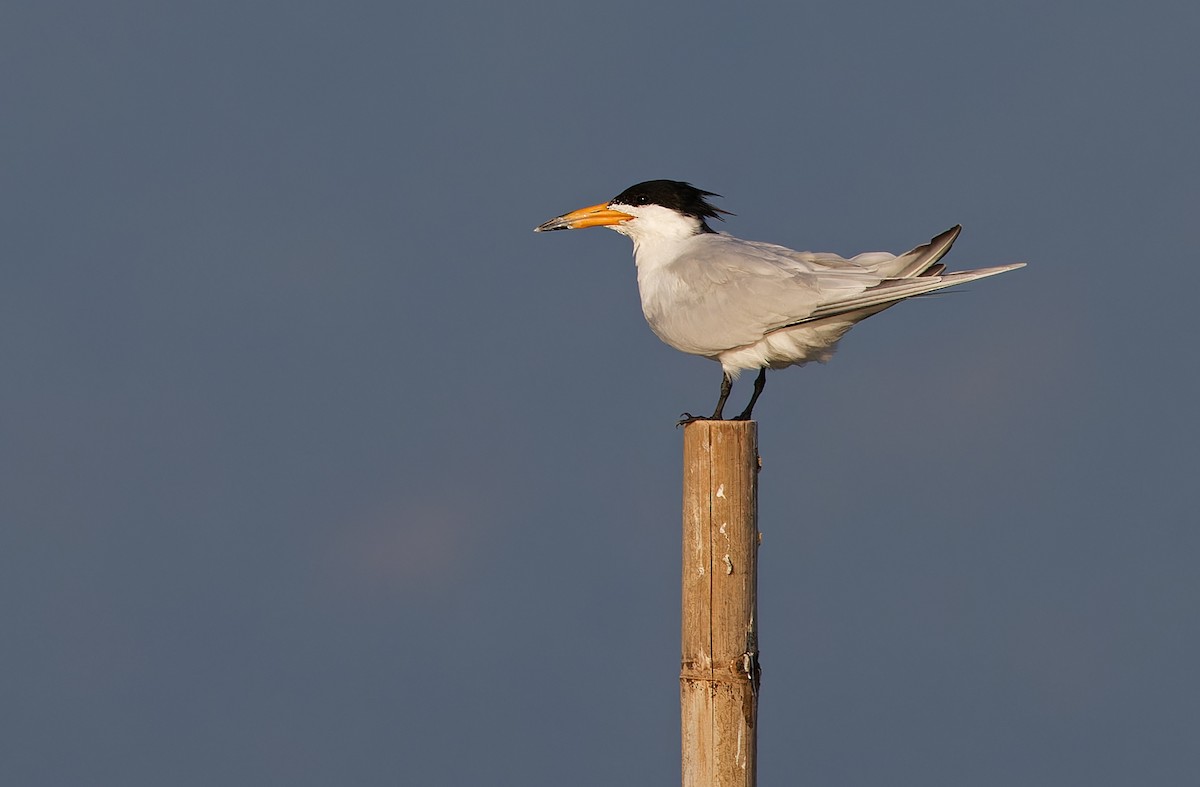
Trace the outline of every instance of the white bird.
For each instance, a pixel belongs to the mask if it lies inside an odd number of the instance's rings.
[[[908,298],[1023,267],[1025,262],[946,274],[939,260],[948,252],[962,228],[958,225],[903,255],[872,251],[847,259],[835,254],[797,251],[773,244],[743,240],[712,230],[705,221],[726,214],[706,199],[718,195],[679,181],[653,180],[634,185],[607,202],[574,211],[542,223],[535,232],[605,226],[632,239],[643,313],[654,334],[671,347],[720,362],[723,372],[719,399],[711,417],[683,414],[680,425],[699,420],[720,420],[734,380],[744,369],[759,369],[751,399],[743,412],[731,420],[748,420],[765,384],[765,370],[830,360],[840,339],[854,324]]]

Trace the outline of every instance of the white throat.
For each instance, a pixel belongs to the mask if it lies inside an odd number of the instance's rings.
[[[628,237],[633,241],[635,261],[640,271],[648,267],[653,268],[663,265],[678,257],[690,240],[703,233],[701,220],[658,205],[635,206],[613,205],[616,209],[634,216],[633,220],[609,228]]]

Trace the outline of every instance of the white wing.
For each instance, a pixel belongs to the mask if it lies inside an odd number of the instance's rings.
[[[643,307],[649,324],[662,339],[680,350],[712,357],[725,350],[750,345],[781,328],[894,301],[964,281],[928,275],[942,270],[934,265],[949,249],[960,231],[957,226],[926,244],[900,256],[884,252],[864,253],[848,259],[831,253],[798,252],[776,245],[741,240],[727,235],[699,234],[680,256],[660,270],[661,280],[654,282],[651,293],[643,289]]]

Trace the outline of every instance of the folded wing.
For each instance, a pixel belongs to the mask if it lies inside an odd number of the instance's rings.
[[[683,286],[664,294],[662,310],[654,301],[644,304],[651,327],[672,345],[691,353],[714,355],[731,348],[753,344],[774,331],[835,316],[861,312],[864,317],[901,300],[1017,268],[1020,264],[946,274],[939,261],[949,250],[961,230],[957,226],[903,255],[875,252],[845,258],[829,253],[800,252],[770,244],[746,241],[723,235],[698,236],[698,243],[670,267]]]

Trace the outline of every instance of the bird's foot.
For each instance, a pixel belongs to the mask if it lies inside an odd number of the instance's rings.
[[[683,412],[677,424],[677,428],[699,421],[704,421],[725,420],[719,416],[698,416],[685,412]]]

